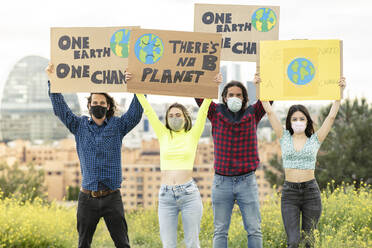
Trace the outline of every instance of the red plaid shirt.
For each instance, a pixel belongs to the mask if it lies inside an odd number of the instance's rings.
[[[240,120],[234,121],[231,117],[225,104],[217,104],[212,102],[209,108],[208,114],[208,118],[211,122],[212,126],[212,134],[214,142],[214,168],[216,173],[223,175],[231,176],[240,175],[256,170],[259,164],[258,150],[257,145],[257,137],[256,132],[258,123],[265,114],[261,101],[258,100],[254,105],[250,105],[244,112],[244,113]],[[195,99],[199,107],[202,103],[204,99]]]

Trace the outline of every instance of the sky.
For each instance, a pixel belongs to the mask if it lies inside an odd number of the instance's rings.
[[[273,5],[280,6],[280,27],[279,40],[302,39],[343,39],[343,62],[344,74],[347,82],[346,95],[352,98],[357,97],[366,97],[371,103],[372,97],[370,69],[372,65],[372,33],[371,29],[372,15],[372,1],[366,0],[311,0],[284,0],[270,1],[264,0],[248,1],[234,0],[216,1],[161,0],[155,1],[151,0],[121,1],[114,0],[106,1],[93,0],[85,1],[70,0],[58,1],[51,0],[47,1],[35,0],[31,1],[23,0],[2,1],[0,12],[0,90],[5,82],[12,67],[23,57],[31,55],[38,55],[50,59],[50,27],[76,27],[135,26],[139,25],[143,28],[186,31],[193,31],[194,3],[229,4],[260,5]],[[247,73],[247,80],[252,80],[255,67],[255,63],[244,63]],[[175,97],[155,96],[148,100],[175,101]],[[326,100],[319,103],[327,103]],[[129,92],[124,94],[130,96]]]

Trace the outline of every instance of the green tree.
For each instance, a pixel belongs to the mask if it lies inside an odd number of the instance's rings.
[[[4,163],[0,164],[0,190],[2,193],[0,196],[2,198],[11,197],[15,197],[23,201],[29,200],[32,201],[37,197],[44,199],[46,199],[44,183],[44,174],[43,170],[36,168],[32,163],[23,168],[20,167],[17,163],[11,166]]]
[[[271,186],[278,185],[276,186],[281,186],[284,182],[284,170],[282,164],[282,159],[278,155],[274,155],[269,161],[269,163],[270,167],[266,166],[263,166],[265,178],[270,184]]]
[[[372,108],[364,98],[360,100],[356,99],[352,100],[346,99],[342,104],[333,126],[330,132],[321,147],[317,158],[318,162],[316,172],[316,177],[321,188],[325,188],[329,181],[334,180],[336,185],[341,185],[342,182],[351,183],[356,182],[356,188],[363,182],[372,183]],[[319,119],[319,123],[322,123],[328,114],[331,106],[322,109]]]
[[[68,186],[67,189],[67,193],[66,200],[71,201],[76,201],[78,200],[78,196],[80,191],[80,187],[78,186]]]

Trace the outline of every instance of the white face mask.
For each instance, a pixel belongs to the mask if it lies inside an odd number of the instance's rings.
[[[174,131],[179,131],[184,128],[184,122],[183,118],[177,117],[168,117],[168,123],[170,128]]]
[[[235,97],[231,97],[227,99],[227,105],[229,110],[235,113],[235,112],[239,112],[237,111],[241,110],[242,106],[242,100],[239,98]]]
[[[299,134],[304,132],[306,128],[306,121],[293,121],[292,123],[291,121],[291,126],[294,132],[294,133]]]

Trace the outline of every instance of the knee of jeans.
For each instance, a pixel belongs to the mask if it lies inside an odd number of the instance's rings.
[[[186,247],[199,247],[199,243],[198,234],[194,234],[196,235],[189,235],[184,237],[184,242],[185,240]]]
[[[255,230],[250,230],[247,232],[247,236],[250,237],[262,237],[262,233],[260,229],[253,229]]]
[[[297,241],[298,240],[294,241],[288,241],[287,243],[289,248],[298,248],[299,246],[299,242],[300,244],[299,240]]]
[[[175,237],[171,237],[171,235],[167,235],[167,234],[163,232],[162,234],[161,232],[161,239],[163,246],[163,247],[167,248],[169,248],[167,247],[172,248],[177,246],[177,238]]]
[[[177,247],[177,242],[169,241],[162,241],[163,247],[164,248],[172,248]]]
[[[229,225],[225,223],[221,223],[219,224],[215,223],[214,228],[214,234],[217,235],[217,234],[220,235],[226,235],[227,237]]]
[[[262,235],[260,223],[256,221],[249,223],[246,227],[245,225],[245,229],[247,232],[248,236],[258,236],[256,235],[260,236]]]
[[[215,229],[214,232],[214,237],[221,238],[227,238],[228,236],[228,231],[219,231]]]
[[[287,241],[288,247],[298,247],[300,243],[301,238],[299,234],[293,234],[287,237],[288,240]]]

